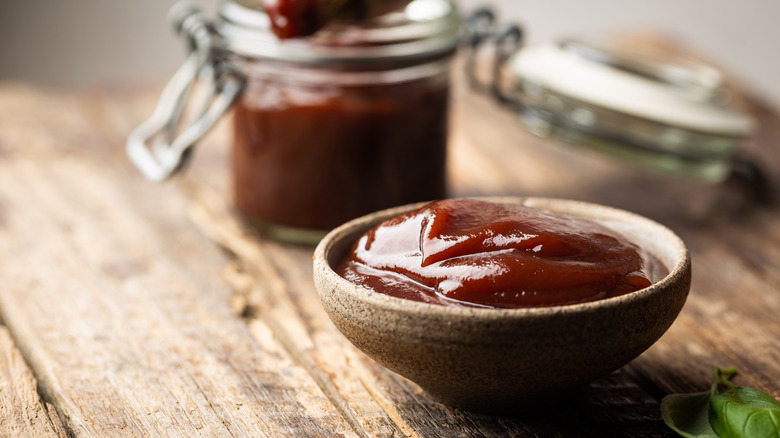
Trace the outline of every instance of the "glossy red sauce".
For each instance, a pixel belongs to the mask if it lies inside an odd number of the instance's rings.
[[[437,304],[502,308],[552,306],[587,302],[626,294],[650,286],[652,275],[637,247],[616,232],[589,220],[556,214],[544,210],[513,204],[496,203],[479,200],[462,199],[438,201],[381,223],[360,238],[337,269],[338,273],[349,280],[375,291],[398,297]]]

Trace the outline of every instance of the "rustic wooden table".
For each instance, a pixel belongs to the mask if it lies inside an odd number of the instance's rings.
[[[666,393],[702,390],[708,385],[712,366],[737,366],[737,384],[756,387],[780,399],[780,210],[775,202],[756,204],[733,184],[714,186],[641,172],[593,154],[544,141],[524,133],[514,115],[460,86],[455,90],[451,164],[452,195],[498,194],[551,196],[594,201],[638,212],[664,223],[679,233],[691,249],[694,273],[692,292],[678,320],[659,342],[627,366],[583,389],[574,400],[554,409],[525,416],[494,417],[455,410],[434,402],[413,384],[379,366],[356,350],[336,331],[319,305],[311,278],[311,248],[289,246],[259,238],[246,229],[231,210],[228,192],[228,131],[224,122],[203,141],[185,174],[161,185],[145,181],[124,156],[124,140],[133,126],[149,115],[159,90],[66,91],[7,82],[0,89],[0,436],[236,436],[408,436],[412,437],[577,436],[670,437],[659,415],[659,401]],[[780,184],[780,118],[764,107],[752,105],[761,129],[747,151],[759,158],[773,184]]]

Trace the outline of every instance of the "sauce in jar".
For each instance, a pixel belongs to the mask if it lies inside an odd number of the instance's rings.
[[[448,82],[442,78],[426,78],[421,80],[392,84],[349,86],[340,87],[256,80],[236,107],[234,118],[235,143],[233,150],[235,203],[238,209],[251,220],[301,229],[326,230],[369,212],[398,205],[445,197],[448,112]]]
[[[510,308],[553,306],[588,302],[626,294],[651,286],[652,278],[665,268],[651,265],[658,262],[641,254],[638,247],[616,232],[586,219],[558,214],[526,206],[468,199],[438,201],[383,222],[362,236],[337,268],[339,274],[352,282],[377,292],[408,299],[436,304],[477,307]]]
[[[222,33],[236,37],[234,53],[227,53],[226,61],[247,79],[242,94],[233,107],[233,199],[239,213],[266,236],[293,243],[315,244],[331,229],[358,216],[389,207],[445,197],[450,65],[456,48],[460,19],[452,0],[415,0],[403,9],[408,0],[349,0],[325,28],[309,37],[280,39],[268,32],[272,29],[244,34],[245,26],[238,29],[226,25]],[[276,13],[294,14],[287,1],[270,2],[285,10],[277,11],[270,6],[262,12],[272,21]],[[313,0],[296,3],[299,12],[320,6],[330,0]],[[364,15],[373,19],[349,18],[350,14]]]

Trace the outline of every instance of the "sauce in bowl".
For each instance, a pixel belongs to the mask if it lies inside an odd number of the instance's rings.
[[[348,280],[376,292],[407,299],[445,305],[476,307],[511,308],[554,306],[588,302],[627,294],[651,286],[653,278],[663,278],[665,268],[655,259],[641,253],[640,248],[615,231],[587,219],[564,215],[526,206],[471,199],[454,199],[434,202],[415,210],[384,221],[359,238],[337,269],[339,274]]]

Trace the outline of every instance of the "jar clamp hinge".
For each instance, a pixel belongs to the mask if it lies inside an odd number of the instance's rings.
[[[181,2],[171,10],[170,18],[179,33],[187,38],[190,46],[190,54],[165,87],[151,117],[131,132],[126,143],[127,153],[131,160],[149,180],[162,181],[180,170],[187,161],[191,148],[224,114],[243,90],[245,79],[223,61],[217,61],[214,57],[214,33],[205,17],[197,10]],[[193,122],[186,126],[180,126],[185,107],[193,112]],[[201,97],[196,94],[193,85],[200,80],[205,84]]]
[[[487,8],[481,8],[472,13],[466,18],[465,37],[463,43],[465,47],[465,73],[471,87],[476,90],[488,93],[499,103],[518,109],[523,106],[521,102],[503,91],[501,74],[504,66],[510,58],[522,45],[524,36],[522,28],[515,24],[507,25],[499,30],[496,26],[494,12]],[[493,57],[490,67],[490,78],[486,81],[481,81],[478,77],[476,57],[482,47],[489,40],[492,44],[492,51]]]

